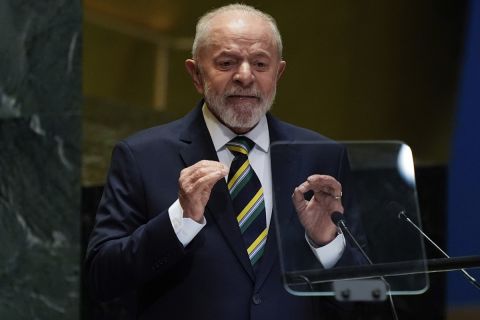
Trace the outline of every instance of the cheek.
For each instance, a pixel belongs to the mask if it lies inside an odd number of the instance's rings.
[[[260,79],[265,83],[267,83],[271,85],[277,82],[277,74],[271,70],[270,71],[264,72],[259,75]]]
[[[258,81],[257,81],[259,89],[263,92],[268,93],[272,91],[276,84],[276,79],[270,76],[266,76],[258,78]]]
[[[217,74],[210,77],[209,78],[209,83],[210,87],[213,91],[217,93],[221,93],[225,91],[228,86],[230,82],[230,78],[228,75],[224,74]]]

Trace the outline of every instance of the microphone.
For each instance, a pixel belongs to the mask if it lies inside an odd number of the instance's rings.
[[[345,233],[349,234],[348,235],[354,243],[356,247],[361,253],[363,257],[367,260],[370,265],[373,265],[373,263],[356,239],[350,231],[345,221],[343,213],[336,211],[331,214],[331,219],[333,223]],[[384,282],[390,293],[388,293],[390,306],[391,308],[392,316],[394,320],[398,320],[398,316],[396,312],[396,309],[391,292],[391,288],[389,282],[382,276],[379,278]]]
[[[343,214],[337,211],[336,211],[331,214],[331,219],[333,223],[351,238],[355,245],[359,250],[364,258],[365,258],[371,266],[373,263],[356,239],[350,231],[345,222]]]
[[[407,216],[405,209],[401,207],[398,203],[392,201],[389,205],[392,210],[397,212],[397,218],[408,223],[416,230],[432,245],[447,258],[452,258],[443,250],[426,234]],[[460,269],[460,270],[470,283],[480,290],[480,286],[479,282],[464,269]]]

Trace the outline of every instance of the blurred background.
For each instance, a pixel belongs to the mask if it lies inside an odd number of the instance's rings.
[[[409,1],[325,1],[303,0],[281,3],[271,0],[246,2],[274,15],[277,21],[284,40],[284,57],[287,62],[287,69],[280,83],[273,113],[283,119],[301,126],[313,129],[335,139],[388,139],[403,140],[411,146],[419,165],[446,165],[449,156],[466,16],[466,1],[431,0]],[[83,183],[88,186],[104,182],[105,170],[114,141],[142,128],[178,118],[190,110],[199,98],[185,70],[183,62],[189,56],[196,21],[203,12],[228,2],[211,0],[198,2],[187,1],[143,0],[133,2],[125,0],[84,0],[83,85],[84,105]]]
[[[107,172],[112,148],[117,141],[141,129],[172,121],[186,114],[200,100],[184,68],[184,60],[189,58],[197,18],[208,10],[229,3],[225,1],[149,0],[50,0],[39,3],[32,0],[0,0],[0,231],[0,242],[7,244],[0,251],[0,319],[91,319],[94,313],[108,313],[111,306],[97,306],[91,302],[81,281],[83,253]],[[480,170],[475,169],[480,160],[478,80],[479,44],[479,0],[335,1],[300,0],[292,1],[259,0],[245,2],[269,13],[276,19],[283,38],[287,69],[279,84],[277,97],[272,112],[283,120],[317,131],[336,140],[402,140],[412,147],[415,161],[418,191],[424,229],[453,255],[480,254],[480,241],[475,232],[480,224],[478,205]],[[405,298],[399,302],[401,308],[419,311],[422,319],[480,319],[480,293],[469,287],[464,279],[433,275],[432,290],[421,296]],[[412,310],[407,318],[414,319]]]

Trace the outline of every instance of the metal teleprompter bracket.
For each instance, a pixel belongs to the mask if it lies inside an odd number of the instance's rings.
[[[333,290],[337,301],[382,301],[386,300],[387,293],[387,286],[384,280],[380,279],[363,279],[361,280],[338,280],[333,282]]]

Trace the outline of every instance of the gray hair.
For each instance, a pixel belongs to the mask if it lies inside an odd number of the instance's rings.
[[[192,48],[192,56],[194,59],[198,59],[199,49],[204,46],[207,39],[211,20],[216,16],[223,13],[237,11],[247,14],[254,15],[263,19],[270,24],[280,59],[282,56],[283,46],[281,36],[275,20],[272,16],[257,9],[251,6],[237,3],[228,5],[209,11],[200,18],[196,26],[196,33]]]

